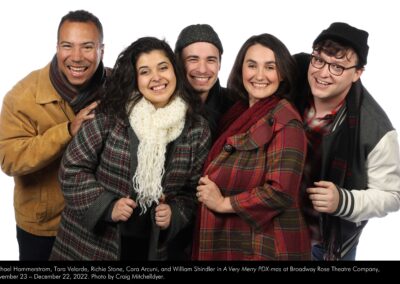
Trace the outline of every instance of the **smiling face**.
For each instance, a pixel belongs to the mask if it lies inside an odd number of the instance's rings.
[[[249,96],[249,103],[250,107],[260,100],[274,94],[278,89],[280,82],[279,74],[277,68],[274,52],[270,49],[260,44],[256,44],[250,47],[249,47],[246,53],[243,64],[242,69],[243,84]]]
[[[360,77],[363,71],[362,69],[351,68],[351,69],[344,70],[342,74],[338,76],[332,75],[327,64],[320,69],[316,68],[310,62],[308,72],[308,79],[311,90],[316,106],[320,104],[329,105],[329,108],[333,109],[345,98],[349,91],[353,82],[356,82]],[[336,64],[346,68],[353,66],[357,64],[357,56],[355,52],[351,50],[348,50],[346,55],[339,58],[334,57],[336,56],[330,56],[323,52],[318,52],[314,51],[313,54],[317,56],[327,63]]]
[[[187,79],[193,88],[200,93],[201,98],[205,101],[209,91],[215,84],[218,78],[218,73],[220,69],[220,54],[218,48],[212,44],[207,42],[195,42],[182,49],[182,57],[184,64]]]
[[[159,50],[155,50],[148,53],[142,53],[137,60],[136,65],[138,88],[141,94],[157,108],[161,108],[167,105],[175,90],[177,85],[176,76],[172,64],[163,51]]]
[[[62,72],[69,82],[71,84],[77,87],[81,86],[90,80],[96,71],[103,57],[104,49],[103,45],[100,41],[100,35],[94,23],[90,22],[74,22],[66,21],[61,25],[59,32],[59,37],[57,47],[57,61],[59,70]]]

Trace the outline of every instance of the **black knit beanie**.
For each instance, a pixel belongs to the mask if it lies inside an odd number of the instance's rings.
[[[314,40],[313,47],[318,43],[324,40],[329,39],[350,47],[354,49],[358,56],[359,60],[359,66],[366,66],[369,47],[367,43],[368,37],[368,32],[353,27],[346,23],[337,22],[331,24],[327,29],[323,30],[319,36]]]
[[[217,34],[210,25],[206,24],[197,24],[188,26],[182,30],[178,37],[175,47],[175,53],[179,53],[185,47],[193,43],[198,42],[207,42],[212,44],[217,47],[221,54],[223,53],[223,49],[222,44]]]

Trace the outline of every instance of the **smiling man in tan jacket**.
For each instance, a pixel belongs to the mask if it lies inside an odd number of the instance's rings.
[[[48,260],[59,224],[64,202],[57,176],[61,157],[67,145],[80,128],[83,122],[94,117],[93,111],[97,105],[97,101],[106,77],[107,69],[103,67],[102,60],[104,51],[102,26],[97,17],[86,11],[80,10],[70,12],[61,19],[58,29],[57,52],[50,63],[42,69],[34,71],[19,82],[8,92],[4,99],[0,119],[0,158],[2,170],[8,175],[13,176],[15,181],[14,204],[17,227],[17,238],[19,246],[20,260]]]

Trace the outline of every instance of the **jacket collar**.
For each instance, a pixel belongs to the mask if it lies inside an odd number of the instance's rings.
[[[295,119],[301,121],[301,119],[297,112],[290,104],[287,100],[281,99],[273,109],[265,116],[261,119],[247,131],[248,132],[232,136],[227,139],[227,143],[231,145],[236,149],[243,150],[250,150],[262,147],[264,145],[269,143],[275,133],[279,131],[288,124],[289,121]]]
[[[36,103],[39,104],[46,104],[54,102],[57,102],[62,100],[60,96],[55,89],[51,83],[49,76],[50,64],[47,65],[47,66],[39,71],[39,76],[37,84],[39,90],[36,97]]]
[[[218,105],[220,94],[221,90],[220,92],[221,87],[219,81],[219,79],[217,79],[217,80],[213,86],[210,90],[206,100],[205,103],[206,106],[209,106],[214,107]]]

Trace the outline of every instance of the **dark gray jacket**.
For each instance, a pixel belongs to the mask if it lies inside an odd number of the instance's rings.
[[[385,112],[372,97],[359,80],[352,86],[346,98],[346,102],[336,116],[331,133],[323,137],[322,145],[322,162],[320,179],[330,181],[336,184],[339,189],[340,200],[338,208],[334,214],[322,214],[322,233],[325,240],[325,248],[340,259],[352,248],[357,245],[363,228],[369,219],[375,217],[382,217],[400,208],[400,158],[397,134]],[[299,91],[301,95],[297,99],[297,106],[302,115],[312,96],[307,82],[305,83],[309,60],[309,54],[295,54],[301,72],[300,76]]]

